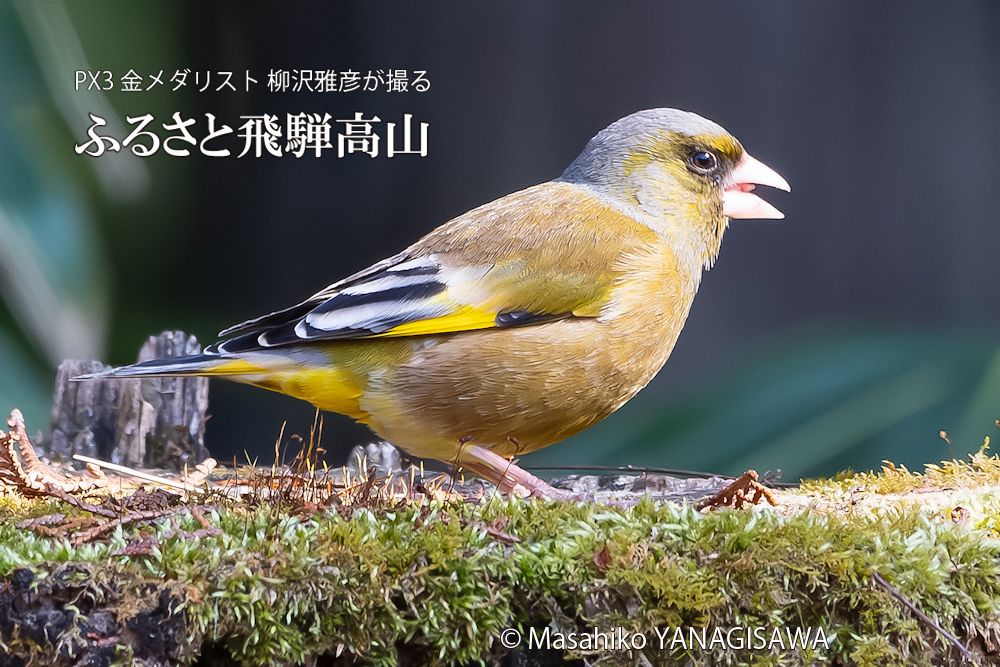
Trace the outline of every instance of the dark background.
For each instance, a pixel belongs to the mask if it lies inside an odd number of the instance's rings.
[[[117,89],[106,96],[120,116],[154,113],[157,125],[177,111],[199,120],[192,133],[205,136],[205,111],[237,129],[240,115],[328,112],[337,120],[361,112],[399,125],[405,112],[430,125],[429,156],[271,157],[236,159],[243,141],[231,138],[229,158],[155,156],[144,160],[151,185],[138,196],[120,195],[95,176],[95,159],[73,153],[89,123],[71,79],[48,76],[42,27],[54,20],[23,4],[0,3],[9,65],[0,67],[10,91],[7,132],[15,137],[0,162],[38,182],[41,201],[51,180],[72,199],[99,252],[79,258],[107,296],[106,345],[92,348],[108,362],[129,363],[146,335],[178,327],[208,342],[225,326],[296,302],[332,282],[397,251],[453,216],[504,194],[556,177],[597,130],[638,109],[673,105],[719,122],[793,185],[791,194],[769,191],[764,196],[787,215],[783,221],[733,221],[716,268],[706,275],[686,327],[666,368],[638,398],[597,428],[525,459],[527,463],[656,465],[738,472],[744,468],[783,469],[786,478],[871,468],[886,458],[912,466],[977,450],[1000,416],[1000,187],[1000,6],[990,2],[762,2],[260,3],[75,2],[64,7],[90,69],[113,70]],[[269,453],[280,429],[306,434],[314,416],[311,406],[255,389],[213,380],[208,446],[219,458]],[[265,87],[269,70],[427,70],[428,92],[273,93]],[[234,83],[248,70],[259,82],[250,93],[178,91],[120,92],[118,78],[131,67],[144,76],[161,70],[234,71]],[[4,312],[12,358],[26,359],[12,402],[48,386],[51,368],[21,315]],[[345,417],[325,418],[324,442],[334,463],[371,434]],[[25,190],[0,184],[0,204],[39,238]],[[21,103],[36,111],[33,134],[23,134]],[[60,87],[80,108],[59,105]],[[45,422],[44,399],[38,398],[34,417]]]

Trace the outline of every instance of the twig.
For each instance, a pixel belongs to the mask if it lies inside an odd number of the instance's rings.
[[[516,536],[512,535],[501,530],[502,526],[498,527],[494,525],[488,525],[479,521],[475,521],[463,517],[459,520],[463,527],[471,527],[484,530],[484,532],[493,537],[498,541],[508,545],[513,544],[520,543],[522,540]]]
[[[685,477],[709,479],[717,477],[724,479],[734,479],[729,476],[700,471],[652,467],[636,466],[630,464],[622,466],[588,465],[567,465],[563,466],[535,465],[522,466],[527,470],[552,470],[575,471],[614,472],[629,472],[663,474]]]
[[[520,543],[522,540],[515,536],[488,525],[483,526],[487,533],[495,538],[499,541],[508,544]]]
[[[14,525],[19,529],[27,529],[45,536],[61,539],[66,538],[69,530],[85,526],[91,526],[103,520],[93,516],[80,516],[67,519],[64,514],[55,514],[22,521]]]
[[[79,509],[111,519],[117,518],[118,514],[112,510],[83,501],[71,495],[65,491],[57,484],[50,483],[45,486],[46,494],[69,504]]]
[[[897,590],[885,581],[876,571],[872,575],[875,582],[881,586],[894,597],[896,598],[922,620],[935,630],[944,636],[955,645],[966,659],[974,665],[978,665],[969,651],[955,636],[945,630],[937,623],[925,614]]]
[[[158,548],[162,545],[151,535],[137,541],[131,541],[123,548],[115,550],[110,554],[113,556],[124,556],[151,555],[153,547]]]
[[[175,508],[173,509],[148,511],[131,513],[127,515],[110,520],[87,530],[75,534],[71,540],[71,545],[75,547],[87,542],[102,534],[110,531],[120,525],[165,517],[177,512],[183,508]]]
[[[66,518],[64,514],[52,514],[39,517],[23,520],[15,524],[15,527],[19,529],[28,529],[37,526],[45,526],[62,523]]]
[[[222,534],[222,530],[209,522],[202,513],[201,506],[195,506],[190,508],[192,516],[204,527],[194,531],[186,531],[181,529],[176,520],[176,515],[169,515],[172,529],[163,534],[162,539],[166,540],[178,537],[187,540],[195,540],[210,537],[216,537]],[[155,535],[149,535],[143,530],[139,536],[126,536],[127,545],[123,548],[115,550],[111,555],[118,556],[151,555],[153,548],[161,548],[161,543]]]
[[[87,542],[102,534],[110,531],[121,525],[131,523],[156,519],[177,514],[182,512],[189,511],[204,525],[204,520],[195,513],[198,511],[215,507],[208,505],[198,505],[194,506],[183,506],[167,509],[132,513],[112,520],[76,534],[71,541],[71,545],[75,547]]]
[[[178,488],[186,491],[195,492],[204,490],[200,487],[184,482],[179,482],[136,470],[123,466],[77,454],[73,454],[73,459],[88,463],[103,468],[172,488]]]
[[[688,478],[707,479],[718,478],[731,481],[734,477],[708,472],[679,469],[639,466],[629,464],[622,466],[588,465],[577,465],[555,466],[540,465],[522,466],[528,470],[548,470],[633,473],[652,474],[662,474]],[[780,482],[770,479],[766,472],[762,484],[770,487],[782,489],[789,488],[797,488],[802,485],[797,482]]]

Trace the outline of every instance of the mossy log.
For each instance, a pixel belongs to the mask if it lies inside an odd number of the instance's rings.
[[[966,649],[980,665],[1000,665],[1000,507],[995,490],[1000,480],[1000,461],[981,453],[969,463],[949,462],[918,475],[891,468],[774,494],[779,506],[697,512],[692,503],[642,501],[615,505],[492,498],[476,503],[425,497],[410,501],[375,499],[327,510],[198,498],[216,507],[202,515],[178,505],[176,514],[149,524],[121,525],[104,540],[72,546],[68,540],[29,528],[29,517],[76,511],[72,507],[9,497],[0,506],[0,638],[7,653],[0,665],[194,664],[207,665],[464,665],[468,664],[749,665],[961,665]],[[919,617],[914,608],[957,640],[957,644]],[[548,651],[527,645],[548,642]]]

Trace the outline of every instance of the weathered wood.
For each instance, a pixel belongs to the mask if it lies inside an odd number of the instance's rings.
[[[204,444],[205,423],[208,404],[208,379],[203,377],[153,378],[140,381],[140,393],[142,402],[152,406],[151,432],[146,436],[144,460],[147,466],[181,469],[186,463],[190,469],[210,455]],[[138,361],[145,361],[156,358],[179,357],[201,353],[201,347],[194,335],[188,336],[180,331],[167,332],[157,337],[151,337],[140,351]]]
[[[81,454],[97,458],[110,457],[116,438],[117,411],[121,393],[126,383],[138,383],[134,381],[119,381],[99,380],[84,382],[72,382],[71,378],[85,374],[99,373],[107,367],[99,361],[66,360],[59,367],[56,378],[49,435],[43,439],[45,453],[54,460],[70,461],[73,454]]]
[[[75,453],[129,466],[182,469],[186,463],[190,468],[210,455],[203,444],[208,403],[208,382],[206,378],[101,379],[73,382],[71,377],[103,371],[107,367],[97,361],[66,360],[60,365],[57,375],[50,432],[43,442],[45,453],[55,460],[69,461]],[[138,361],[197,354],[201,349],[197,339],[180,331],[169,331],[148,339],[140,351]]]

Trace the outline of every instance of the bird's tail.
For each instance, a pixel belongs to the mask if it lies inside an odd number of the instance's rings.
[[[232,359],[223,358],[216,354],[197,354],[188,356],[155,359],[121,367],[109,368],[99,372],[73,377],[72,381],[82,381],[95,379],[114,378],[166,377],[200,376],[205,375],[228,375],[233,374]]]
[[[203,353],[189,356],[160,358],[74,377],[74,381],[115,378],[144,378],[198,376],[222,377],[234,381],[249,384],[305,400],[322,409],[347,415],[360,420],[367,419],[367,413],[361,409],[359,401],[367,375],[330,359],[323,349],[314,347],[306,349],[282,348],[271,350],[236,353],[211,345]]]

